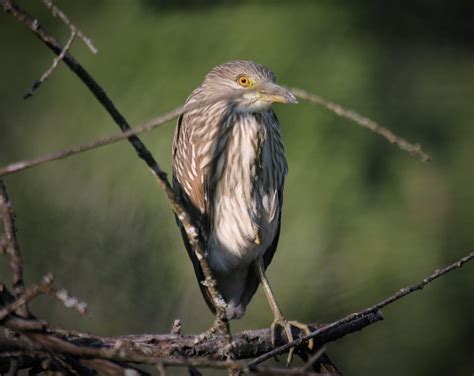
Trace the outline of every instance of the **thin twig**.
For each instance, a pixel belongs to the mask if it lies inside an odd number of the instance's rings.
[[[316,330],[311,333],[279,347],[249,362],[249,366],[253,366],[273,357],[289,350],[290,348],[298,346],[312,338],[314,338],[331,330],[340,325],[346,324],[372,313],[377,312],[382,308],[416,291],[421,290],[427,285],[447,273],[459,268],[464,264],[474,259],[474,252],[472,252],[468,255],[463,257],[454,263],[440,269],[435,270],[432,274],[427,277],[420,282],[401,289],[391,296],[376,304],[362,311],[355,313],[349,315],[328,325],[322,327]]]
[[[64,23],[69,27],[70,31],[70,36],[60,54],[55,57],[52,64],[48,70],[42,75],[40,79],[34,82],[30,90],[24,95],[24,99],[30,98],[34,93],[51,75],[60,62],[64,57],[66,53],[70,48],[76,36],[76,35],[80,37],[93,54],[97,54],[97,49],[94,45],[91,39],[84,35],[75,25],[71,23],[69,19],[64,12],[61,11],[52,1],[48,0],[43,0],[43,2],[46,6],[51,12],[54,17],[59,16]]]
[[[42,281],[37,285],[33,285],[33,286],[25,290],[25,292],[14,301],[6,306],[0,310],[0,321],[2,320],[10,314],[16,311],[19,307],[23,306],[37,296],[49,292],[49,291],[54,280],[53,276],[50,273],[43,277]]]
[[[301,371],[306,371],[312,368],[313,366],[320,357],[325,353],[326,349],[324,346],[320,348],[313,354],[311,356],[305,364],[301,367],[300,368]]]
[[[70,156],[74,155],[106,145],[112,144],[145,132],[164,124],[180,115],[184,112],[184,106],[182,106],[155,118],[153,122],[148,122],[135,128],[120,133],[105,137],[89,142],[81,144],[59,151],[46,154],[29,160],[25,160],[12,163],[4,167],[0,168],[0,177],[17,172],[52,161],[66,158]]]
[[[60,301],[66,308],[71,308],[83,314],[87,312],[87,304],[79,300],[78,298],[70,296],[68,292],[64,289],[57,289],[53,286],[54,278],[52,274],[48,273],[43,278],[39,284],[31,286],[13,301],[0,309],[0,321],[13,312],[17,311],[19,307],[25,306],[30,301],[39,295],[44,294],[48,294]],[[2,290],[6,288],[2,285],[1,293],[6,293]]]
[[[183,114],[194,110],[198,108],[207,106],[211,104],[216,100],[222,100],[224,97],[220,97],[212,101],[208,100],[200,101],[178,107],[164,114],[149,120],[144,123],[133,128],[125,129],[120,133],[103,137],[86,143],[76,145],[59,151],[48,153],[32,159],[14,162],[10,164],[0,168],[0,177],[15,173],[49,162],[62,159],[91,150],[127,139],[135,140],[134,136],[144,133],[163,125]],[[224,96],[228,100],[232,100],[232,97]],[[142,156],[139,152],[141,158]]]
[[[39,80],[35,81],[29,91],[25,94],[23,98],[27,99],[33,96],[35,90],[36,90],[50,77],[54,70],[58,65],[59,63],[64,57],[66,53],[70,48],[76,36],[76,30],[72,30],[69,38],[66,44],[62,50],[60,54],[55,57],[52,64],[49,69],[45,72],[43,74]]]
[[[16,297],[18,297],[24,293],[25,289],[23,279],[23,263],[19,245],[16,235],[15,220],[15,215],[4,184],[0,178],[0,216],[2,217],[4,233],[1,246],[10,256],[10,263],[12,271],[12,278],[13,290]],[[18,314],[23,317],[28,317],[29,313],[26,303],[25,305],[18,307]]]
[[[53,16],[59,16],[64,23],[69,27],[72,33],[77,33],[78,37],[81,38],[86,45],[92,53],[97,54],[98,50],[94,45],[92,40],[88,37],[80,30],[73,24],[70,21],[66,14],[59,9],[51,0],[43,0],[44,3],[48,8],[51,12]]]
[[[87,308],[88,306],[86,302],[82,301],[77,298],[70,295],[66,289],[62,288],[58,289],[51,287],[49,293],[51,295],[61,302],[66,308],[70,308],[74,309],[80,313],[83,314],[87,313]]]
[[[396,145],[401,149],[419,158],[421,161],[426,162],[431,160],[430,156],[424,152],[419,144],[413,144],[403,138],[398,136],[388,129],[383,127],[374,121],[355,112],[355,111],[347,109],[338,104],[331,101],[327,100],[320,96],[298,88],[290,88],[293,94],[298,97],[322,106],[340,116],[350,120],[367,129],[382,136],[391,143]]]
[[[226,333],[227,337],[230,343],[230,330],[226,315],[226,307],[225,302],[216,288],[216,283],[206,258],[204,249],[201,243],[197,228],[193,223],[192,219],[174,192],[165,172],[160,167],[151,153],[135,134],[127,138],[140,158],[146,163],[154,175],[169,201],[174,212],[184,228],[191,246],[199,262],[204,275],[208,291],[216,310],[217,327]],[[131,131],[131,127],[123,116],[118,110],[103,89],[77,61],[68,51],[63,59],[66,65],[80,78],[110,115],[123,132]],[[43,29],[38,23],[17,4],[12,0],[0,0],[0,4],[5,11],[27,26],[31,31],[57,55],[63,50],[57,40]]]

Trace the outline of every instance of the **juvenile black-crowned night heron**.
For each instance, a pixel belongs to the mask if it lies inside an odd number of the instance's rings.
[[[270,107],[272,103],[297,103],[295,96],[287,90],[277,85],[274,73],[260,64],[248,61],[232,61],[216,67],[206,76],[204,82],[192,92],[186,103],[193,106],[198,102],[205,104],[186,113],[179,118],[175,133],[173,149],[173,186],[200,230],[208,261],[216,279],[218,290],[227,302],[227,319],[236,319],[242,317],[250,300],[261,282],[274,316],[271,333],[274,337],[276,325],[282,327],[291,340],[291,324],[307,333],[309,329],[306,325],[285,319],[276,301],[265,272],[275,253],[279,237],[285,175],[287,174],[287,165],[277,117]],[[204,279],[200,265],[183,232],[183,237],[204,297],[211,310],[216,311],[205,287],[201,283]]]

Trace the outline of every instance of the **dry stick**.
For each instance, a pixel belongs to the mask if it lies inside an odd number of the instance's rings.
[[[181,106],[162,115],[154,118],[136,127],[129,129],[117,134],[103,137],[89,142],[73,146],[59,151],[48,153],[38,157],[28,160],[18,161],[0,168],[0,177],[15,173],[33,167],[52,161],[58,160],[103,146],[115,143],[149,131],[162,125],[185,113],[201,107],[209,105],[212,101],[207,100]],[[225,99],[230,100],[233,98],[226,95]]]
[[[51,12],[53,16],[59,16],[64,23],[69,27],[72,33],[76,33],[80,37],[90,50],[92,53],[96,54],[98,51],[94,45],[92,40],[88,37],[80,30],[73,24],[70,21],[66,14],[59,9],[56,5],[54,5],[52,1],[48,0],[43,0],[44,3],[48,8]]]
[[[85,36],[75,25],[71,23],[67,16],[58,7],[54,5],[52,1],[48,0],[43,0],[43,2],[51,12],[54,17],[59,16],[62,20],[70,29],[70,36],[67,42],[59,55],[55,57],[51,66],[41,77],[40,79],[34,82],[31,88],[27,94],[25,94],[24,99],[30,98],[39,87],[50,77],[54,70],[58,65],[63,58],[65,54],[70,48],[76,36],[76,35],[80,37],[91,51],[91,52],[95,54],[97,53],[97,49],[94,45],[91,39]]]
[[[89,142],[81,144],[56,152],[52,152],[30,160],[26,160],[15,162],[4,167],[0,168],[0,177],[21,171],[47,162],[61,159],[106,145],[115,143],[150,130],[168,122],[185,112],[183,105],[145,124],[118,134],[108,136]]]
[[[15,220],[14,221],[15,216],[3,181],[0,178],[0,214],[2,218],[4,231],[4,235],[1,246],[10,256],[11,262],[13,291],[16,297],[18,297],[23,294],[25,290],[23,278],[23,264],[20,250],[16,235]],[[26,304],[18,307],[18,314],[23,317],[27,317],[30,315]]]
[[[64,289],[56,289],[53,285],[54,279],[53,274],[49,273],[44,276],[39,284],[30,287],[14,300],[2,308],[0,310],[0,321],[16,310],[30,301],[39,295],[44,294],[48,294],[60,301],[65,307],[74,309],[80,313],[83,314],[87,312],[87,304],[75,297],[70,296],[68,292]],[[0,291],[2,294],[6,294],[4,285],[0,284]]]
[[[77,31],[73,30],[66,44],[59,55],[55,57],[52,64],[48,70],[42,75],[40,79],[34,82],[30,90],[25,94],[23,98],[27,99],[33,95],[35,90],[37,90],[50,76],[58,65],[60,61],[64,58],[64,56],[71,46],[76,36],[76,32]]]
[[[362,311],[351,314],[339,320],[314,331],[307,335],[299,338],[275,349],[255,359],[248,363],[249,367],[256,365],[264,361],[289,350],[290,348],[298,346],[308,340],[324,333],[340,325],[348,323],[361,317],[374,312],[378,312],[382,308],[414,292],[422,289],[431,282],[447,273],[459,268],[464,264],[470,261],[474,258],[474,252],[471,252],[470,254],[447,266],[442,269],[438,269],[420,282],[401,289],[391,296],[376,304]]]
[[[386,139],[391,143],[396,145],[401,149],[417,157],[424,162],[431,160],[430,156],[424,152],[419,144],[413,144],[398,136],[388,129],[381,126],[377,123],[359,114],[352,110],[347,109],[335,103],[325,99],[318,95],[296,88],[289,88],[293,93],[296,96],[322,106],[326,108],[340,116],[348,119],[371,131],[380,135]]]
[[[216,309],[216,319],[217,327],[225,333],[230,340],[230,330],[225,311],[225,302],[220,295],[216,287],[216,283],[213,277],[212,272],[206,259],[204,249],[199,238],[197,228],[192,222],[191,218],[174,192],[167,178],[167,174],[162,170],[150,152],[136,135],[132,135],[127,138],[141,159],[146,163],[153,173],[169,201],[174,211],[186,232],[190,244],[198,259],[205,278],[205,283]],[[73,57],[68,51],[64,56],[63,61],[81,80],[89,89],[113,119],[123,132],[131,131],[128,123],[112,102],[103,89]],[[0,4],[7,13],[9,13],[25,25],[58,56],[63,50],[57,40],[49,34],[39,25],[38,21],[34,19],[28,14],[12,0],[0,0]]]
[[[75,297],[69,295],[68,291],[63,288],[57,289],[51,286],[49,293],[51,295],[61,302],[66,308],[71,308],[77,311],[82,314],[86,314],[88,306],[86,302],[82,301]]]
[[[130,139],[134,136],[147,132],[162,125],[187,112],[193,111],[198,108],[208,106],[216,101],[223,100],[233,101],[233,95],[225,95],[213,99],[194,102],[190,104],[183,105],[162,115],[154,118],[136,127],[127,129],[118,134],[107,136],[85,143],[73,146],[59,151],[53,152],[28,160],[14,162],[6,166],[0,168],[0,177],[15,173],[33,167],[52,161],[58,160],[103,146],[115,143],[126,139]]]
[[[25,290],[23,294],[16,298],[17,299],[0,310],[0,321],[16,310],[20,307],[26,305],[26,303],[30,301],[38,295],[47,293],[51,288],[52,284],[54,280],[52,274],[48,273],[42,280],[38,285],[34,285],[31,287]]]

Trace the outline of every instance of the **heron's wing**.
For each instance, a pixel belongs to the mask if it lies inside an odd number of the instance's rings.
[[[188,240],[186,232],[184,228],[177,219],[178,224],[180,227],[183,240],[185,246],[188,254],[192,262],[196,277],[202,294],[209,308],[214,315],[216,312],[215,308],[212,302],[212,299],[206,287],[202,283],[205,279],[205,277],[199,262]]]
[[[281,220],[281,216],[283,200],[283,186],[278,191],[279,208],[277,215],[278,225],[272,242],[263,255],[264,266],[265,270],[271,262],[276,251],[279,239],[280,234]],[[258,276],[254,268],[250,266],[248,273],[245,288],[240,301],[246,307],[255,293],[259,285],[260,281]]]
[[[199,162],[193,154],[191,143],[189,141],[189,131],[183,123],[187,121],[187,116],[181,115],[178,120],[174,137],[172,155],[173,153],[173,188],[191,217],[194,223],[199,229],[199,233],[201,244],[206,244],[205,239],[207,235],[207,226],[206,201],[204,197],[205,188],[203,183],[202,174]],[[182,238],[188,254],[192,262],[197,280],[201,291],[206,302],[212,312],[215,313],[215,309],[212,304],[212,300],[207,289],[202,283],[205,278],[199,262],[188,240],[186,232],[181,223],[177,218],[177,222],[181,230]]]
[[[206,208],[203,173],[200,166],[199,157],[194,149],[194,144],[190,141],[191,133],[190,126],[186,127],[183,123],[189,121],[187,115],[181,115],[178,120],[173,143],[173,173],[187,197],[187,200],[191,202],[195,209],[199,210],[201,214],[205,212]]]

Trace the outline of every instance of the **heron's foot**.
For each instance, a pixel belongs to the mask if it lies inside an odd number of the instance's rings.
[[[217,319],[210,328],[204,332],[200,334],[195,337],[194,342],[195,345],[205,341],[214,336],[218,331],[218,327]]]
[[[311,330],[308,325],[293,320],[289,321],[283,317],[275,319],[271,326],[271,340],[274,347],[276,342],[277,327],[280,327],[283,331],[284,329],[288,342],[293,342],[294,338],[292,331],[292,326],[298,329],[306,335],[310,334]],[[287,366],[289,366],[293,359],[295,347],[292,347],[289,351],[287,361]],[[308,342],[308,349],[311,350],[314,346],[314,340],[310,339]]]
[[[206,339],[213,337],[216,334],[220,332],[221,325],[222,325],[220,321],[216,319],[210,328],[199,336],[204,337],[202,338]]]

